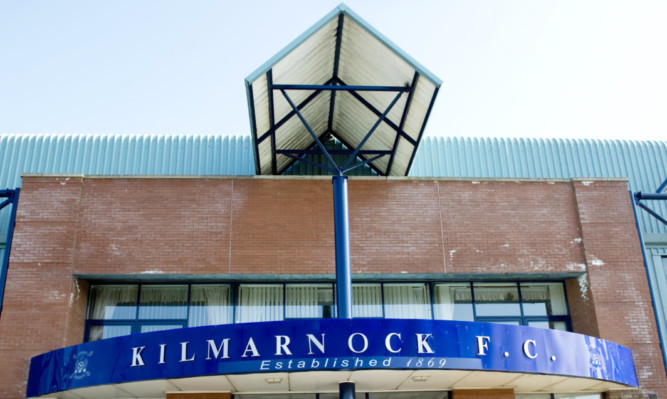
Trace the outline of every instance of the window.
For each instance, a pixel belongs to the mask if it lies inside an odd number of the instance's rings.
[[[291,319],[298,318],[330,318],[335,317],[335,309],[333,287],[331,284],[286,284],[285,289],[286,302],[285,313],[285,318]]]
[[[237,323],[274,321],[303,318],[336,318],[334,283],[241,283],[235,284],[134,284],[91,285],[85,339],[90,341],[137,333],[188,327]],[[354,318],[394,318],[481,321],[564,330],[568,330],[570,322],[563,283],[559,282],[432,282],[401,282],[379,283],[356,283],[352,284],[353,300],[352,310]]]

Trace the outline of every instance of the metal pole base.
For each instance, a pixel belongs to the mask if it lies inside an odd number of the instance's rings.
[[[339,398],[342,399],[355,399],[355,383],[353,382],[341,382],[339,385]]]

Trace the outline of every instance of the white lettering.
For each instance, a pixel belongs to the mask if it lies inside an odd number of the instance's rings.
[[[213,353],[213,358],[216,359],[219,357],[221,351],[223,352],[223,356],[219,358],[225,359],[229,358],[228,349],[228,343],[230,340],[229,338],[225,338],[217,348],[214,340],[207,340],[208,343],[207,356],[206,360],[211,360],[211,350]]]
[[[261,362],[260,369],[263,370],[268,370],[270,366],[271,362],[270,360],[265,360]]]
[[[536,344],[537,343],[533,340],[526,340],[523,344],[523,351],[526,356],[531,359],[535,359],[537,357],[537,353],[534,352],[534,348]],[[528,346],[532,345],[533,346],[533,350],[531,353],[530,347]]]
[[[250,337],[246,346],[246,348],[242,356],[242,357],[246,357],[248,356],[248,352],[252,352],[251,357],[256,357],[260,356],[255,345],[252,337]]]
[[[477,354],[479,356],[484,356],[486,355],[486,351],[488,351],[488,344],[490,341],[490,337],[488,336],[476,336],[478,349]]]
[[[364,334],[360,333],[355,333],[351,335],[350,334],[348,341],[348,346],[351,351],[355,353],[362,353],[366,351],[368,347],[368,340],[366,336]],[[362,337],[364,344],[362,349],[360,350],[355,350],[353,347],[353,340],[355,336],[359,336]]]
[[[432,337],[432,334],[416,334],[417,338],[418,348],[418,353],[429,353],[431,354],[435,352],[431,349],[431,348],[426,340],[430,337]]]
[[[315,354],[313,353],[311,344],[313,344],[319,349],[322,354],[325,352],[324,339],[325,334],[321,334],[321,341],[317,340],[314,335],[310,334],[305,334],[308,338],[309,352],[308,351],[309,356]]]
[[[399,333],[391,333],[386,336],[385,342],[385,346],[388,351],[392,353],[399,353],[401,350],[400,346],[398,349],[393,349],[391,345],[391,340],[392,336],[396,336],[400,341],[401,339],[401,334]]]
[[[292,355],[291,351],[289,350],[288,346],[290,342],[290,338],[288,336],[278,335],[279,336],[274,336],[276,339],[276,351],[275,355],[283,355],[282,351],[284,351],[284,353],[288,355]]]
[[[141,355],[141,352],[145,349],[145,345],[141,347],[133,347],[132,350],[133,348],[132,362],[131,367],[140,366],[144,366],[145,364]]]
[[[181,342],[181,358],[178,362],[185,362],[194,361],[195,359],[195,353],[194,355],[193,353],[191,358],[187,358],[187,347],[189,343],[190,342]]]
[[[157,364],[165,364],[165,354],[166,344],[160,344],[160,350],[159,363]]]

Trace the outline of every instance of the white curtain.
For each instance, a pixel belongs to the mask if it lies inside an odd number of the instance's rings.
[[[188,285],[145,285],[141,287],[140,299],[139,318],[144,320],[161,319],[183,319],[187,318],[187,307]]]
[[[383,318],[382,303],[382,299],[381,284],[353,284],[352,287],[353,304],[352,315],[356,318]]]
[[[272,284],[259,284],[257,285],[240,285],[236,319],[236,323],[267,321],[283,320],[283,286]]]
[[[199,326],[226,324],[231,323],[232,311],[230,300],[230,287],[227,285],[193,285],[191,288],[191,304],[189,318],[189,327]]]
[[[136,315],[137,286],[119,286],[110,285],[106,286],[94,286],[91,291],[92,292],[91,309],[89,319],[101,320],[126,319],[135,319]]]
[[[286,286],[285,301],[286,305],[285,314],[285,318],[320,318],[325,316],[325,308],[328,308],[327,312],[330,312],[333,306],[333,291],[331,285],[317,284],[313,285],[307,284],[289,284]],[[326,316],[332,317],[330,313]]]
[[[392,318],[427,319],[431,319],[431,309],[427,286],[424,284],[384,284],[385,318]]]
[[[480,284],[475,284],[474,289],[475,300],[477,303],[488,302],[492,303],[499,302],[517,302],[518,304],[519,298],[516,284],[506,285],[488,286]]]
[[[525,302],[550,302],[551,315],[567,315],[568,313],[563,286],[561,283],[546,283],[540,284],[521,285],[522,300]]]

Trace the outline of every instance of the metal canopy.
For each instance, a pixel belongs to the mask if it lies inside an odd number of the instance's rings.
[[[328,162],[318,166],[335,173],[342,174],[354,167],[367,164],[380,175],[407,176],[438,90],[442,82],[355,14],[342,3],[246,79],[246,85],[255,158],[255,166],[258,174],[281,174],[306,154],[323,153]],[[339,166],[334,163],[321,143],[331,136],[347,148],[348,160]]]

